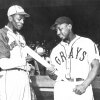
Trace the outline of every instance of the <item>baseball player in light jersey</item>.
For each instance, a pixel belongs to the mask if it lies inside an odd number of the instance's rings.
[[[29,13],[28,15],[21,6],[17,5],[14,5],[9,8],[7,14],[9,23],[8,21],[8,23],[4,28],[0,29],[0,65],[1,69],[0,74],[0,100],[31,100],[31,96],[30,89],[29,79],[27,71],[26,61],[27,53],[24,49],[24,47],[26,44],[26,43],[22,35],[18,32],[23,26],[25,17],[29,17]]]
[[[57,31],[57,35],[63,40],[55,47],[54,47],[50,55],[51,63],[54,67],[51,67],[51,69],[47,69],[51,71],[51,75],[53,74],[57,76],[57,78],[54,87],[54,100],[93,100],[93,94],[92,90],[91,83],[94,79],[97,73],[97,71],[99,67],[99,55],[98,50],[94,42],[88,38],[82,37],[78,35],[73,33],[72,28],[72,26],[73,24],[71,19],[67,17],[63,16],[64,17],[60,17],[56,20],[54,25],[50,28]]]

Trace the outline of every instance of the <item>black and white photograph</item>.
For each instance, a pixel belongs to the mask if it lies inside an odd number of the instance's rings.
[[[0,0],[0,100],[99,100],[100,98],[100,1],[98,0]]]

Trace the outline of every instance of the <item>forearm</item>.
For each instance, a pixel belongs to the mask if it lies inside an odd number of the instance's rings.
[[[57,75],[52,72],[48,70],[46,70],[47,75],[52,79],[55,80],[57,79]]]
[[[94,64],[94,61],[91,65],[92,68],[88,75],[86,79],[83,83],[83,85],[87,88],[92,82],[95,78],[97,74],[97,72],[99,68],[99,62],[97,60]]]
[[[56,80],[57,79],[56,70],[52,64],[51,68],[47,68],[46,71],[46,72],[51,79]]]

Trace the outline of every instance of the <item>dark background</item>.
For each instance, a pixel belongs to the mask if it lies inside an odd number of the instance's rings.
[[[30,18],[26,19],[25,24],[21,32],[24,36],[28,44],[29,43],[31,42],[36,43],[36,41],[39,41],[40,43],[44,42],[48,49],[50,48],[51,49],[55,44],[55,42],[59,42],[59,40],[56,35],[56,32],[50,30],[50,27],[58,17],[63,16],[67,16],[71,18],[73,20],[74,24],[73,29],[75,33],[80,35],[85,36],[90,38],[94,41],[99,44],[100,42],[100,38],[99,40],[100,34],[100,1],[98,0],[15,0],[0,0],[0,28],[2,28],[6,23],[7,25],[7,17],[6,15],[8,7],[13,4],[18,4],[22,6],[26,11],[27,12],[31,15]]]
[[[21,32],[24,36],[28,44],[31,42],[34,43],[36,43],[36,41],[39,41],[40,43],[45,42],[45,47],[50,50],[51,49],[59,42],[59,38],[57,38],[56,33],[56,32],[50,30],[50,27],[58,17],[63,16],[67,16],[71,18],[73,20],[74,24],[73,29],[75,33],[80,35],[85,36],[90,38],[95,42],[99,44],[100,44],[100,6],[100,0],[0,0],[0,28],[4,27],[7,23],[7,10],[10,5],[14,4],[18,4],[22,6],[25,10],[26,12],[30,14],[30,18],[26,19],[25,24]],[[97,86],[99,87],[93,89],[94,91],[95,100],[99,100],[100,98],[100,86]]]

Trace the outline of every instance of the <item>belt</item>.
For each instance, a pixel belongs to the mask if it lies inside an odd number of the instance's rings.
[[[71,82],[75,82],[76,80],[76,82],[80,81],[84,81],[84,79],[82,78],[66,78],[67,80]],[[65,81],[63,79],[60,81]]]
[[[26,70],[19,68],[11,68],[9,69],[3,69],[0,71],[12,71],[13,70],[24,71],[26,72]]]

